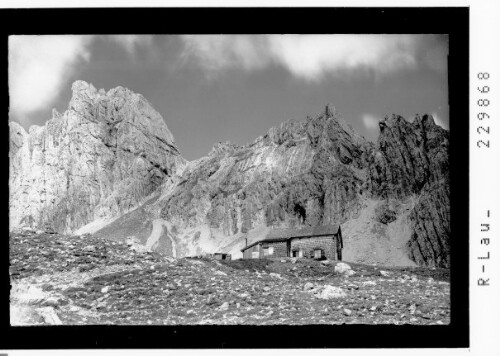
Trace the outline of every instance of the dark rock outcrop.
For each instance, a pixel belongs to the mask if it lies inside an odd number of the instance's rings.
[[[391,197],[402,198],[409,195],[420,193],[425,184],[440,181],[448,177],[448,155],[449,133],[434,123],[432,116],[426,115],[416,117],[413,123],[407,121],[402,117],[395,114],[379,123],[380,129],[380,135],[378,141],[378,148],[372,151],[369,160],[369,181],[373,195],[385,198]]]
[[[397,210],[394,205],[394,201],[388,202],[390,201],[384,201],[376,207],[375,212],[376,216],[376,220],[383,224],[388,224],[396,220],[398,215]]]
[[[410,252],[410,256],[417,264],[436,267],[450,267],[450,245],[449,241],[450,231],[450,214],[449,185],[445,182],[436,182],[425,187],[417,203],[411,213],[410,218],[413,233],[409,242]]]
[[[426,115],[416,117],[412,124],[400,116],[394,115],[387,118],[379,124],[381,132],[378,141],[378,149],[372,151],[369,160],[368,170],[369,174],[368,179],[372,195],[384,198],[402,199],[409,196],[417,196],[418,200],[410,217],[413,232],[409,245],[410,257],[419,264],[444,267],[449,267],[449,241],[450,231],[449,200],[449,174],[448,157],[449,133],[434,123],[432,116]]]

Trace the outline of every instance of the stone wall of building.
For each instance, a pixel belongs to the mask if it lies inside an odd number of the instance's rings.
[[[285,241],[279,241],[277,242],[264,242],[262,243],[262,247],[260,253],[260,258],[264,258],[269,257],[269,258],[276,257],[287,257],[287,242]],[[270,247],[273,247],[274,250],[272,255],[265,255],[265,249]]]
[[[243,258],[246,259],[251,259],[252,257],[252,253],[254,252],[258,252],[260,251],[260,247],[259,244],[257,244],[243,251]]]
[[[303,257],[312,257],[314,253],[314,250],[319,249],[323,250],[325,257],[331,260],[337,260],[337,251],[336,240],[334,236],[321,236],[317,237],[295,238],[291,238],[291,252],[303,250]]]
[[[332,260],[337,260],[337,237],[329,235],[331,236],[320,236],[293,238],[289,241],[291,246],[290,252],[290,256],[288,254],[287,241],[280,241],[276,242],[268,241],[263,241],[243,251],[243,259],[261,258],[286,257],[292,257],[293,251],[302,251],[303,253],[302,257],[306,258],[310,258],[314,257],[314,250],[321,249],[325,258]],[[269,255],[265,255],[265,250],[271,247],[274,249],[273,254]]]

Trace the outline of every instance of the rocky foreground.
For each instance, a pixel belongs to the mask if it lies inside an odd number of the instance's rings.
[[[287,324],[448,324],[450,320],[450,296],[449,273],[448,269],[407,267],[387,267],[336,262],[286,258],[270,260],[236,260],[222,263],[209,257],[175,259],[152,252],[146,252],[124,242],[104,240],[89,235],[73,236],[31,231],[23,231],[10,234],[11,325],[30,325],[59,324],[70,325],[93,324],[165,325],[186,324],[235,324],[258,325]]]

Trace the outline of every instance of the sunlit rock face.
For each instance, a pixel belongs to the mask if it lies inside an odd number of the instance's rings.
[[[32,126],[27,132],[15,122],[10,122],[10,174],[9,178],[10,194],[9,208],[11,228],[21,225],[53,229],[60,232],[72,231],[98,218],[108,218],[119,215],[137,206],[160,186],[166,177],[174,175],[186,163],[178,151],[172,135],[163,119],[142,96],[122,87],[117,87],[106,92],[102,89],[98,91],[90,84],[78,80],[72,86],[73,94],[67,110],[62,114],[53,111],[53,118],[42,127]]]

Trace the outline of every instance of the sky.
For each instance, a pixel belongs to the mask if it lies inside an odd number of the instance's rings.
[[[42,125],[52,117],[52,108],[62,113],[67,109],[71,94],[71,84],[76,80],[84,80],[105,91],[120,85],[143,95],[162,116],[173,135],[183,158],[193,160],[206,155],[215,143],[228,141],[242,145],[253,141],[272,127],[290,119],[301,120],[322,112],[327,104],[333,104],[337,110],[354,129],[368,140],[376,141],[379,132],[378,121],[395,112],[411,121],[416,114],[431,114],[440,126],[449,129],[448,86],[448,38],[444,35],[368,35],[211,35],[189,36],[152,35],[78,36],[9,36],[9,120],[18,121],[26,130],[32,125]]]

